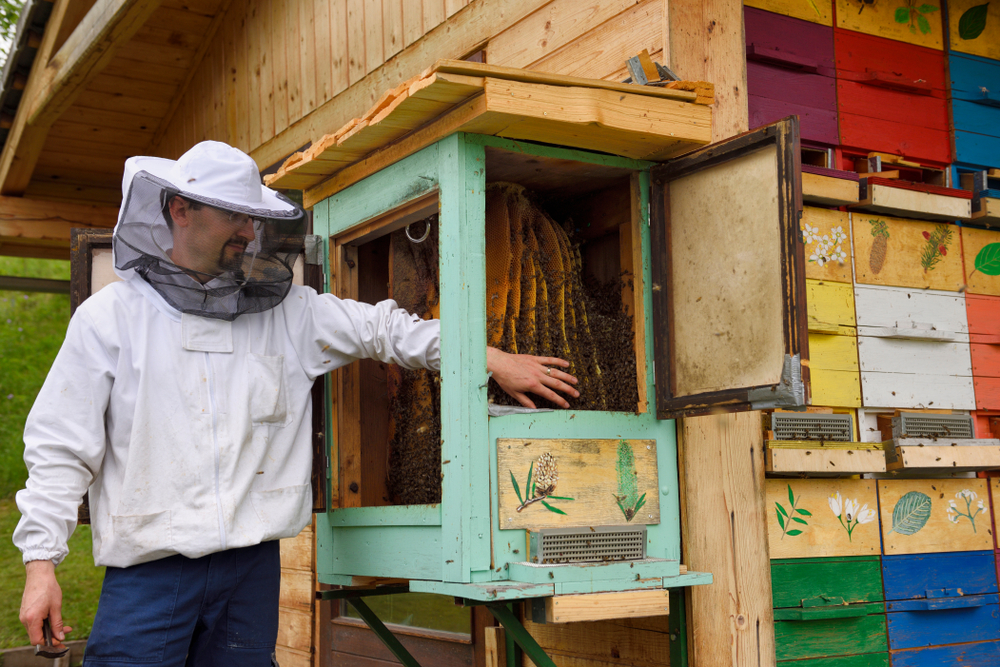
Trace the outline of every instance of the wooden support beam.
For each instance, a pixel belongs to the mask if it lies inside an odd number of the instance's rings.
[[[50,20],[55,19],[57,23],[48,27],[12,130],[0,161],[0,195],[23,194],[30,180],[49,128],[83,91],[87,83],[105,67],[120,47],[128,42],[160,4],[160,0],[98,0],[55,54],[51,53],[67,4],[65,0],[57,5]]]
[[[80,204],[13,197],[0,197],[0,255],[48,258],[68,258],[70,245],[70,230],[75,227],[102,228],[112,228],[116,222],[118,211],[116,207]]]
[[[764,451],[759,412],[732,415],[717,415],[680,420],[678,430],[681,459],[681,490],[684,561],[694,570],[713,573],[714,584],[690,589],[690,664],[695,667],[746,666],[762,667],[775,664],[775,647],[764,489]],[[745,49],[742,6],[739,0],[671,0],[669,9],[668,64],[682,79],[713,82],[715,89],[712,141],[720,141],[749,129]]]
[[[70,280],[64,280],[45,279],[10,276],[0,276],[0,291],[35,292],[44,293],[70,294]]]
[[[300,147],[340,128],[352,118],[361,117],[377,100],[378,95],[421,73],[429,64],[444,58],[456,58],[481,48],[488,40],[548,3],[550,0],[478,0],[470,3],[418,40],[357,81],[343,92],[291,125],[272,139],[250,152],[259,165],[272,165]]]

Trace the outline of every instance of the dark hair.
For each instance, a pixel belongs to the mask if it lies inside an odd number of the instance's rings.
[[[170,203],[175,197],[179,197],[190,207],[194,210],[199,210],[203,207],[202,203],[192,200],[177,194],[164,191],[162,197],[163,204],[161,210],[163,216],[169,229],[172,231],[173,225],[172,217],[170,211]]]

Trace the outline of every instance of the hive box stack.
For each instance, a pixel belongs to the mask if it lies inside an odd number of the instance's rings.
[[[954,134],[954,174],[957,182],[961,182],[961,175],[986,170],[1000,168],[1000,7],[995,3],[984,4],[975,0],[953,0],[947,4],[948,26],[948,66],[950,82],[950,102]]]
[[[774,413],[767,417],[769,529],[778,660],[825,665],[1000,665],[1000,617],[990,481],[968,476],[1000,465],[1000,206],[1000,60],[1000,24],[1000,8],[970,0],[947,7],[937,2],[892,3],[857,0],[751,0],[745,9],[751,126],[793,113],[801,116],[804,214],[802,224],[807,280],[812,405],[808,414]],[[942,423],[930,437],[918,428],[921,420]],[[855,431],[847,437],[842,419],[853,414]],[[893,478],[847,479],[853,473]]]
[[[882,561],[890,654],[893,667],[922,667],[926,665],[996,665],[1000,658],[1000,616],[989,497],[985,479],[884,480],[879,482],[879,500],[881,509]]]

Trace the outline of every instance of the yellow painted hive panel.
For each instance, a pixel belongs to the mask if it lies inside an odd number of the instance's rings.
[[[856,326],[854,291],[852,284],[806,279],[808,327],[810,332],[833,334],[834,333],[846,334],[853,333],[851,329]]]
[[[857,283],[954,291],[959,291],[965,283],[962,264],[961,241],[958,227],[952,224],[897,218],[860,212],[852,213],[852,228],[855,257],[855,274]]]
[[[813,405],[821,406],[857,408],[861,406],[861,385],[856,336],[809,333],[810,372],[812,401]]]
[[[980,0],[949,0],[947,5],[949,29],[950,46],[952,50],[997,60],[1000,60],[1000,3]]]
[[[879,494],[884,550],[886,555],[987,550],[993,549],[992,527],[986,479],[952,479],[906,480],[879,480]]]
[[[771,558],[796,558],[873,555],[879,553],[878,507],[874,480],[850,479],[830,479],[789,480],[767,479],[766,485],[769,549]]]
[[[841,28],[939,50],[943,49],[943,41],[941,7],[939,0],[914,0],[910,2],[879,0],[837,0],[836,5],[837,26]]]
[[[964,226],[961,230],[961,238],[964,262],[966,289],[967,293],[1000,296],[1000,231],[976,229]]]
[[[803,212],[800,227],[803,234],[806,264],[806,278],[851,283],[851,245],[849,241],[849,216],[848,212],[805,206]]]
[[[833,26],[833,0],[745,0],[744,5],[799,19],[828,26]]]

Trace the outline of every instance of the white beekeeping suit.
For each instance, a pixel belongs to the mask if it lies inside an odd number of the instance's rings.
[[[123,187],[123,206],[114,232],[115,270],[123,279],[85,300],[71,320],[64,343],[29,416],[25,431],[25,457],[30,479],[16,499],[23,516],[13,537],[25,560],[63,560],[83,494],[89,489],[96,564],[123,567],[178,554],[192,558],[297,534],[311,520],[311,388],[317,376],[363,357],[412,368],[439,366],[439,323],[419,320],[386,301],[374,306],[341,299],[291,284],[291,267],[303,239],[304,213],[296,205],[260,184],[257,168],[246,155],[221,143],[203,142],[175,161],[144,157],[128,160]],[[214,238],[171,217],[174,208],[238,231]],[[209,261],[198,266],[178,260],[182,251]]]

